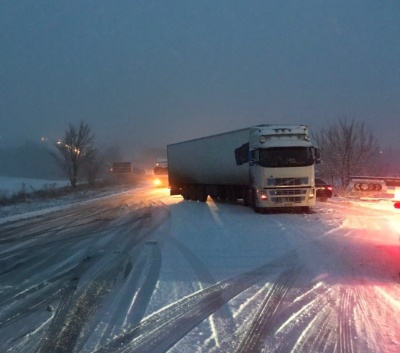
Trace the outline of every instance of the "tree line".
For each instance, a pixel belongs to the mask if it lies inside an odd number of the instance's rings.
[[[322,162],[317,169],[317,176],[325,179],[338,188],[343,190],[348,187],[351,176],[360,175],[376,176],[395,175],[400,173],[400,160],[393,157],[393,152],[383,153],[372,130],[370,130],[364,122],[353,119],[341,119],[311,135],[320,152]],[[59,167],[69,179],[72,187],[76,187],[77,181],[80,174],[86,174],[89,185],[93,185],[100,169],[101,161],[98,150],[94,145],[94,136],[89,125],[81,121],[78,127],[70,124],[63,137],[57,144],[58,154],[53,155]]]
[[[391,149],[383,151],[380,147],[372,130],[367,127],[366,123],[355,119],[340,119],[334,123],[318,131],[312,135],[314,140],[320,151],[322,163],[317,167],[317,175],[336,187],[339,191],[343,191],[347,189],[350,183],[351,176],[400,176],[400,159],[397,153],[397,158]]]
[[[56,175],[57,168],[69,181],[71,186],[75,188],[79,180],[84,178],[90,186],[94,185],[97,179],[107,167],[107,163],[118,160],[120,153],[116,147],[111,147],[106,151],[97,148],[95,142],[95,135],[89,125],[83,121],[76,125],[70,123],[62,138],[56,142],[54,148],[51,152],[44,146],[30,142],[20,147],[12,149],[0,149],[0,166],[3,171],[8,171],[9,175],[41,178],[45,175],[50,178]],[[348,188],[350,177],[355,175],[380,176],[400,176],[400,151],[393,149],[381,150],[374,134],[364,122],[353,119],[341,119],[319,130],[312,134],[314,144],[319,148],[321,157],[321,164],[317,165],[316,176],[325,179],[339,190]],[[53,159],[54,163],[49,163],[49,157]]]

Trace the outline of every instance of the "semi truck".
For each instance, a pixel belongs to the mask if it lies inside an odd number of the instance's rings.
[[[168,164],[167,159],[163,158],[158,158],[157,161],[156,165],[153,171],[154,175],[154,179],[153,181],[155,186],[159,188],[167,188],[168,186]]]
[[[258,213],[270,208],[301,207],[305,212],[316,203],[314,165],[319,162],[319,153],[317,148],[311,144],[307,125],[282,125],[264,124],[256,126],[168,145],[167,150],[169,187],[171,195],[181,195],[185,200],[200,201],[205,202],[209,196],[214,199],[233,201],[241,199],[246,206],[250,206]]]

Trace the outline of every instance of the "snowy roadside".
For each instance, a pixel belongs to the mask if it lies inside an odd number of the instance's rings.
[[[333,202],[339,204],[351,204],[354,206],[359,206],[359,207],[395,213],[400,214],[400,211],[394,207],[394,203],[393,199],[383,198],[379,199],[367,198],[355,198],[335,197],[328,202]]]
[[[27,198],[27,201],[0,207],[0,224],[2,224],[24,218],[34,217],[48,212],[52,212],[71,207],[79,203],[89,202],[94,199],[97,199],[125,192],[129,192],[133,186],[114,185],[109,187],[91,190],[76,191],[67,195],[54,198],[34,199]],[[54,188],[68,186],[68,181],[57,181],[17,178],[0,177],[0,190],[5,190],[10,193],[19,191],[22,186],[28,190],[37,190],[45,188],[50,185]],[[400,214],[400,212],[393,207],[393,203],[390,199],[363,200],[352,198],[335,197],[329,200],[328,204],[333,202],[338,205],[354,204],[352,205],[366,208],[392,212]],[[316,209],[325,204],[317,201]]]
[[[66,195],[54,198],[32,199],[27,198],[26,202],[21,202],[5,206],[0,206],[0,224],[2,224],[20,219],[38,216],[45,213],[52,212],[75,206],[79,204],[92,201],[93,199],[97,199],[125,192],[129,192],[132,188],[132,186],[127,186],[117,185],[108,187],[90,190],[76,191]],[[42,185],[49,185],[42,181]],[[61,182],[60,187],[64,186]]]

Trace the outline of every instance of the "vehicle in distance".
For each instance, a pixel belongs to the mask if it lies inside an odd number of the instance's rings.
[[[186,200],[206,202],[208,196],[214,199],[227,200],[233,202],[239,199],[243,200],[245,205],[252,207],[257,213],[269,208],[300,207],[307,211],[309,207],[315,205],[314,164],[319,162],[318,150],[311,144],[307,125],[278,125],[265,124],[168,145],[167,150],[169,186],[171,195],[180,195]]]
[[[132,167],[131,162],[113,162],[112,167],[112,169],[111,169],[114,174],[128,174],[132,173]]]
[[[315,181],[316,193],[317,200],[325,202],[330,198],[332,197],[333,193],[333,189],[332,185],[331,185],[324,180],[316,177]]]
[[[153,182],[156,187],[161,188],[167,188],[168,186],[168,164],[167,159],[162,158],[158,158],[157,161],[156,165],[153,171],[154,173],[154,178]]]

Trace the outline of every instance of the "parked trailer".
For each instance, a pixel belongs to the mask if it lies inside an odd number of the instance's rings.
[[[171,195],[181,195],[185,200],[200,201],[205,202],[209,196],[214,199],[234,201],[238,199],[244,199],[244,204],[253,207],[256,212],[269,208],[284,207],[302,207],[305,211],[315,204],[315,193],[314,164],[319,162],[318,150],[311,145],[307,125],[259,125],[251,127],[220,134],[168,145],[167,149],[169,185]]]

